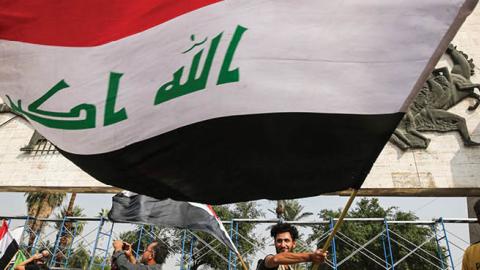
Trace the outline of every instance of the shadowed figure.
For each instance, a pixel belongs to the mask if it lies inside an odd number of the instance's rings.
[[[443,132],[458,131],[460,134],[465,146],[479,146],[480,144],[472,140],[469,134],[465,119],[463,117],[447,111],[465,98],[471,98],[475,99],[475,103],[468,108],[469,112],[476,110],[480,103],[480,97],[475,91],[475,89],[480,89],[480,84],[473,83],[470,79],[474,72],[474,65],[472,60],[468,60],[468,56],[462,52],[457,50],[453,45],[449,45],[446,54],[449,55],[453,62],[453,66],[451,70],[445,67],[434,70],[409,108],[409,109],[392,136],[390,141],[403,150],[419,148],[426,149],[431,141],[420,133],[427,131]]]

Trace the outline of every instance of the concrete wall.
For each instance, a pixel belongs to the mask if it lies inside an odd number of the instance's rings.
[[[402,151],[392,144],[387,144],[374,166],[362,189],[361,194],[366,195],[466,196],[480,196],[480,147],[474,148],[465,148],[458,134],[454,133],[439,134],[435,133],[426,133],[427,137],[431,138],[431,143],[427,150]],[[20,191],[69,189],[81,192],[116,192],[117,189],[105,185],[93,179],[59,154],[28,154],[18,150],[28,143],[33,131],[24,120],[17,118],[7,123],[2,124],[14,115],[8,114],[0,114],[0,191]],[[454,41],[458,48],[468,54],[480,65],[480,8],[479,6],[460,31]],[[474,140],[480,141],[480,110],[473,112],[468,112],[467,107],[472,104],[472,100],[465,100],[449,111],[465,117],[471,135]],[[475,78],[471,79],[475,82],[480,82],[480,70],[477,66]]]
[[[59,189],[63,189],[71,191],[75,190],[79,192],[113,192],[116,190],[97,181],[84,172],[57,152],[52,154],[29,153],[21,152],[20,148],[27,145],[33,133],[32,129],[28,123],[19,117],[17,117],[0,127],[0,191],[35,191]],[[0,115],[0,125],[6,121],[13,117],[13,115],[4,113]]]

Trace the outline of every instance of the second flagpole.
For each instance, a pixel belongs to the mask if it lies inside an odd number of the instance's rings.
[[[349,210],[358,192],[358,189],[353,189],[349,199],[346,204],[338,220],[333,229],[322,248],[322,251],[325,252],[330,246],[331,242],[341,226],[345,217]],[[318,264],[314,264],[312,269],[314,270],[318,270],[319,266]]]

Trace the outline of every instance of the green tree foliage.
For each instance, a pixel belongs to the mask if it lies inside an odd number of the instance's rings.
[[[263,248],[265,240],[253,233],[256,223],[251,223],[241,222],[238,227],[238,250],[242,252],[242,256],[248,263],[251,259],[250,256],[254,255],[258,250]],[[255,219],[263,216],[263,213],[258,209],[255,202],[244,202],[231,205],[212,206],[219,217],[222,220],[231,220],[237,218]],[[192,258],[192,264],[190,269],[195,270],[202,266],[207,266],[213,269],[217,269],[221,270],[228,269],[227,263],[219,256],[212,251],[205,253],[209,249],[205,248],[205,244],[200,241],[194,241],[196,250],[204,248],[204,252],[196,253]],[[214,240],[214,237],[206,233],[198,232],[197,235],[204,241],[214,246],[216,250],[226,258],[228,258],[229,251],[227,247]],[[230,226],[226,225],[226,229],[229,230]],[[234,236],[234,242],[235,244],[236,241]]]
[[[77,235],[82,233],[85,225],[87,223],[84,221],[75,221],[73,225],[72,231],[73,229],[74,231],[76,227],[76,231]],[[75,206],[72,211],[72,217],[84,217],[87,216],[83,213],[84,209],[78,206]],[[67,211],[67,207],[62,207],[62,208],[59,213],[55,214],[56,219],[63,219],[66,215]],[[59,231],[62,224],[62,222],[55,222],[55,228]]]
[[[55,222],[55,228],[60,234],[61,232],[58,248],[57,254],[55,254],[56,258],[57,266],[61,266],[65,264],[66,259],[65,254],[67,254],[72,245],[73,237],[82,233],[86,222],[77,220],[73,222],[69,221],[63,222]],[[78,206],[74,206],[71,210],[68,206],[64,206],[56,215],[56,219],[63,219],[68,216],[79,217],[85,217],[85,215],[82,208]],[[63,230],[61,229],[63,225]]]
[[[300,221],[309,216],[313,215],[313,213],[311,212],[304,212],[304,206],[301,205],[298,200],[285,200],[284,203],[284,219],[287,221]]]
[[[83,245],[79,245],[74,251],[68,259],[68,268],[87,269],[87,266],[88,268],[90,257],[90,253]]]
[[[36,235],[40,234],[43,228],[44,222],[36,219],[49,218],[55,208],[59,207],[62,203],[65,198],[66,193],[59,193],[37,192],[30,192],[24,194],[26,198],[27,210],[28,216],[35,219],[29,222],[30,233],[28,243],[28,252],[35,239]]]
[[[105,208],[103,208],[97,213],[97,217],[101,217],[106,218],[108,217],[108,214],[110,210]]]
[[[422,247],[427,253],[420,251],[416,253],[422,256],[413,255],[408,257],[399,264],[395,269],[410,270],[422,269],[423,270],[433,270],[439,268],[429,262],[439,265],[439,261],[432,257],[437,255],[437,247],[435,238],[431,239],[434,233],[431,227],[411,224],[389,224],[392,247],[393,259],[399,260],[408,254],[410,250],[426,242]],[[357,243],[364,244],[375,237],[385,229],[383,222],[371,222],[345,222],[340,229],[340,234],[336,241],[338,263],[349,255],[356,249],[339,239],[342,239],[352,244],[352,240]],[[391,207],[386,209],[380,206],[377,198],[367,199],[363,198],[357,202],[356,207],[350,210],[347,217],[356,218],[386,218],[389,220],[407,220],[412,221],[419,219],[413,212],[404,212],[400,211],[395,207]],[[338,269],[361,269],[376,270],[384,269],[385,265],[382,262],[384,255],[382,235],[366,247],[380,258],[378,264],[372,260],[373,255],[366,256],[358,253],[342,264]],[[315,226],[309,241],[316,243],[318,247],[323,247],[324,241],[318,242],[319,236],[328,231],[328,226]],[[323,209],[319,214],[319,217],[325,219],[334,218],[340,215],[341,209],[335,211]],[[323,269],[329,269],[324,264]],[[403,239],[406,239],[412,243],[409,243]],[[428,258],[428,261],[421,258]],[[345,236],[352,239],[348,240]]]
[[[80,269],[84,270],[88,269],[90,263],[91,255],[90,251],[84,247],[84,243],[80,243],[69,257],[67,267],[69,269]],[[111,267],[109,257],[104,267],[101,266],[103,261],[103,256],[95,256],[94,263],[90,269],[93,270],[110,270]]]

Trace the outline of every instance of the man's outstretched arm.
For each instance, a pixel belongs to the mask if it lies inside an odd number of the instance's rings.
[[[319,249],[314,252],[310,253],[299,253],[285,252],[279,253],[275,255],[270,255],[265,258],[264,263],[267,268],[274,268],[280,265],[287,265],[305,262],[323,263],[326,259],[327,253]]]

